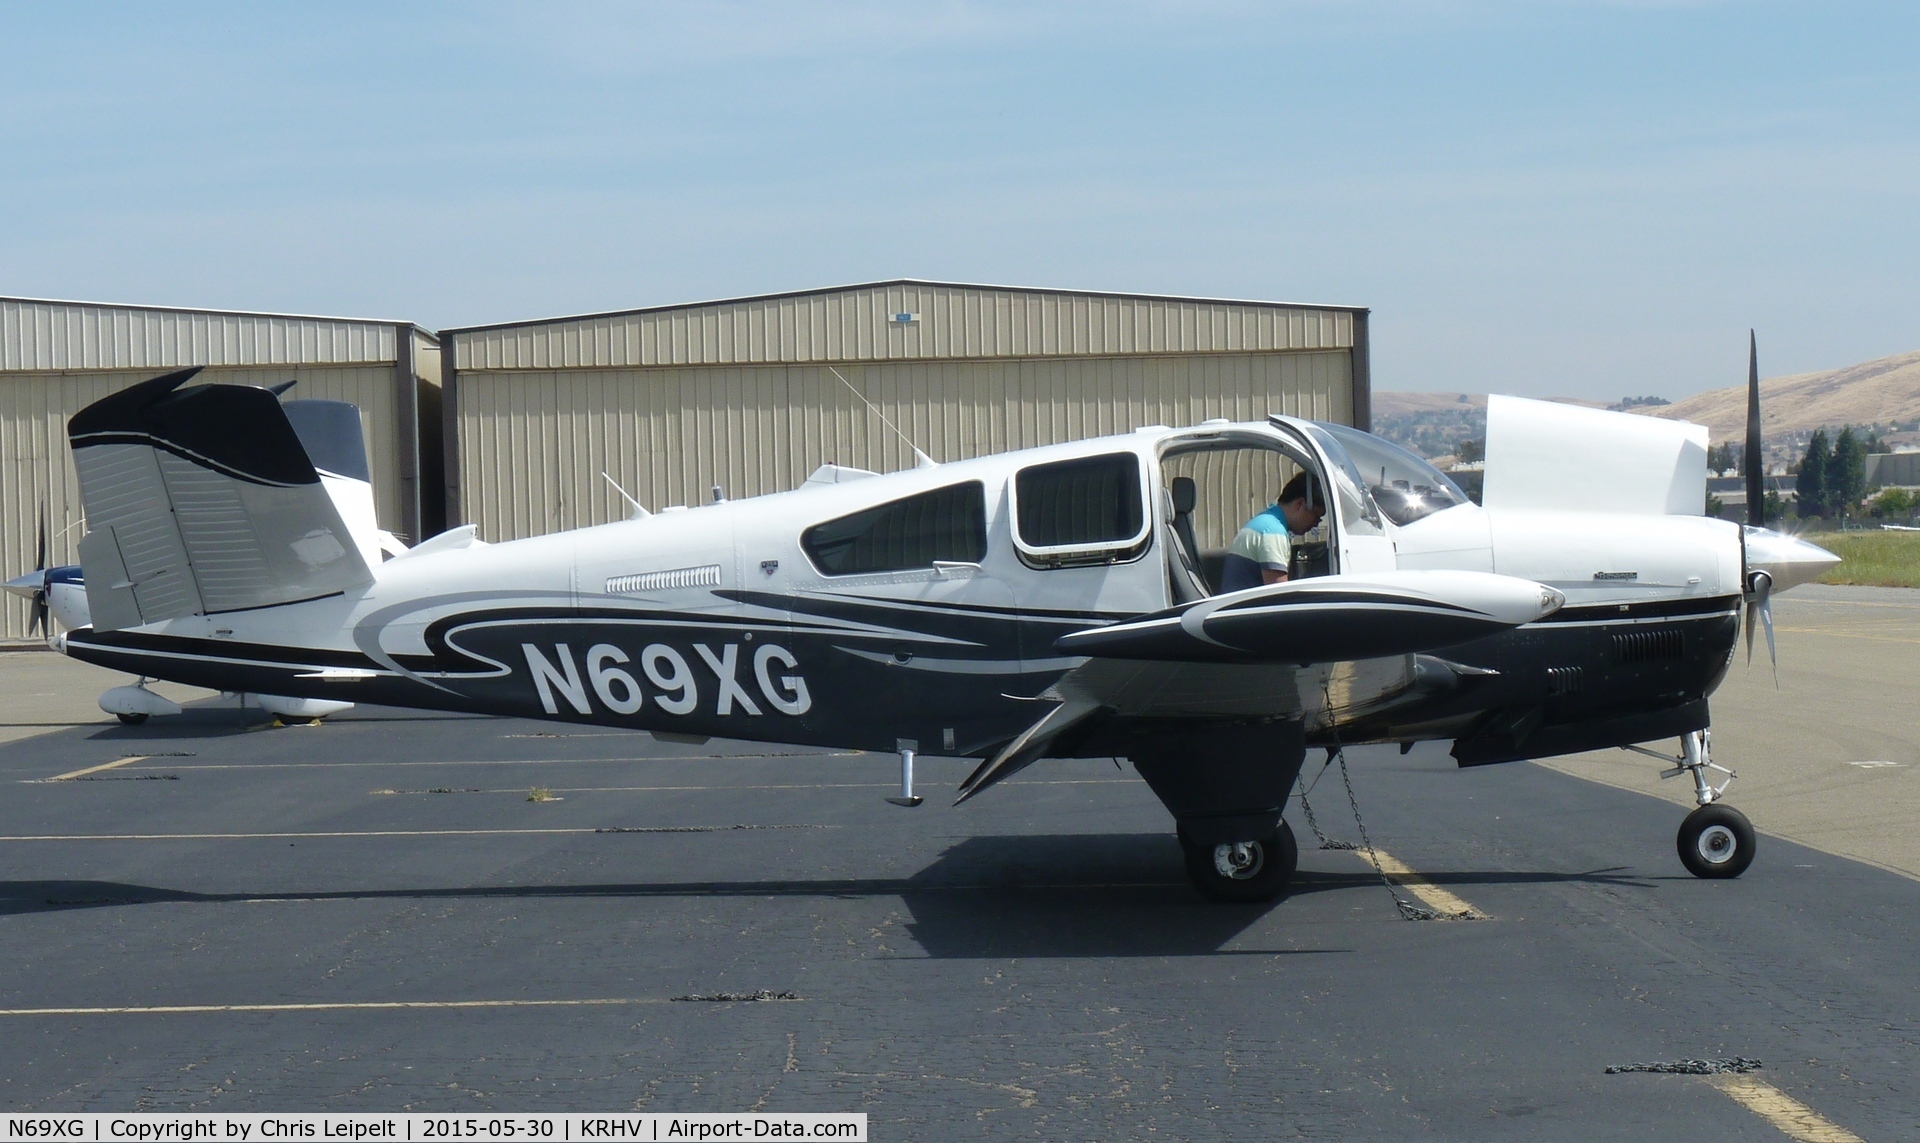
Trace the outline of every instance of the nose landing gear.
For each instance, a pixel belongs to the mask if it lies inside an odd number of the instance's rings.
[[[1673,764],[1673,768],[1661,773],[1662,779],[1687,774],[1694,778],[1697,807],[1681,824],[1676,840],[1678,854],[1685,868],[1697,878],[1722,879],[1739,877],[1752,862],[1755,851],[1755,835],[1749,820],[1740,812],[1720,802],[1735,773],[1710,761],[1710,730],[1701,730],[1681,736],[1682,755],[1674,758],[1636,745],[1627,748]],[[1712,783],[1709,771],[1727,775],[1717,786]]]
[[[1714,804],[1698,807],[1682,822],[1677,839],[1678,855],[1688,871],[1697,877],[1714,879],[1737,877],[1749,866],[1754,856],[1754,833],[1748,819],[1738,811],[1728,806]]]

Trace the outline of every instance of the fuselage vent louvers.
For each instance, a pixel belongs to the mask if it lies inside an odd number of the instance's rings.
[[[608,578],[605,589],[608,594],[631,594],[697,587],[717,586],[722,582],[720,565],[705,565]]]
[[[1681,631],[1672,629],[1658,629],[1617,633],[1611,637],[1616,661],[1627,663],[1638,663],[1681,659],[1684,655],[1684,639]]]
[[[1547,671],[1551,695],[1557,696],[1575,693],[1582,689],[1582,669],[1578,667],[1549,667]]]

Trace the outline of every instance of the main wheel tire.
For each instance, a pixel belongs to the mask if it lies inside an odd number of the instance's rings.
[[[145,713],[118,713],[116,716],[121,723],[131,726],[142,724],[147,721],[149,715]]]
[[[1755,836],[1751,824],[1743,814],[1729,806],[1716,803],[1695,809],[1683,822],[1676,837],[1679,858],[1691,874],[1700,878],[1723,879],[1739,877],[1752,862],[1755,851]]]
[[[1203,845],[1190,840],[1182,829],[1179,834],[1189,879],[1202,894],[1216,901],[1241,903],[1262,902],[1278,897],[1289,884],[1297,866],[1297,844],[1289,826],[1283,820],[1274,833],[1264,838],[1223,845]]]

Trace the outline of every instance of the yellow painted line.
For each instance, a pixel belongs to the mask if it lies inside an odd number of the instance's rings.
[[[103,771],[109,770],[146,760],[147,756],[131,756],[116,761],[72,771],[41,780],[45,782],[53,782],[66,781]]]
[[[1729,1074],[1714,1077],[1714,1085],[1731,1098],[1759,1116],[1790,1138],[1803,1143],[1864,1143],[1861,1137],[1833,1123],[1808,1106],[1792,1098],[1773,1086],[1748,1074]]]
[[[1466,916],[1475,919],[1488,919],[1488,915],[1477,909],[1458,896],[1432,883],[1422,874],[1385,852],[1376,848],[1371,851],[1374,860],[1385,875],[1418,897],[1436,912],[1454,916]],[[1356,854],[1365,854],[1365,850],[1356,850]]]
[[[309,1003],[34,1008],[0,1009],[0,1017],[81,1015],[233,1013],[269,1012],[306,1012],[415,1009],[458,1009],[622,1006],[668,1003],[660,999],[626,998],[591,998],[585,999],[532,1000],[422,1001]]]
[[[330,838],[474,836],[589,834],[602,833],[671,833],[726,832],[736,827],[729,826],[592,827],[355,831],[191,833],[160,834],[42,835],[0,835],[0,842],[130,841],[135,840],[220,840]],[[839,827],[824,825],[747,826],[756,829],[831,829]]]

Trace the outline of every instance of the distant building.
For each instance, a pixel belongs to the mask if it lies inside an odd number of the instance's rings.
[[[1868,488],[1896,487],[1911,488],[1920,487],[1920,451],[1905,451],[1901,452],[1868,454],[1866,458],[1865,475]]]
[[[447,520],[475,524],[486,541],[506,540],[625,518],[629,510],[608,477],[649,508],[707,503],[716,485],[731,499],[796,488],[823,461],[886,472],[914,465],[913,446],[939,462],[1126,431],[1149,424],[1188,425],[1211,419],[1256,420],[1275,413],[1369,426],[1367,312],[1364,308],[895,280],[816,290],[442,331],[447,359],[444,391]],[[1276,488],[1245,488],[1249,514],[1270,502]]]
[[[205,366],[197,381],[267,386],[298,381],[290,396],[350,401],[361,409],[379,525],[411,541],[438,530],[442,507],[437,431],[421,448],[420,426],[438,426],[439,341],[409,322],[0,298],[0,579],[34,569],[45,518],[50,565],[73,564],[84,528],[78,482],[66,436],[67,419],[94,400],[161,374],[189,366]],[[4,594],[0,640],[27,636],[29,611],[26,601]]]

